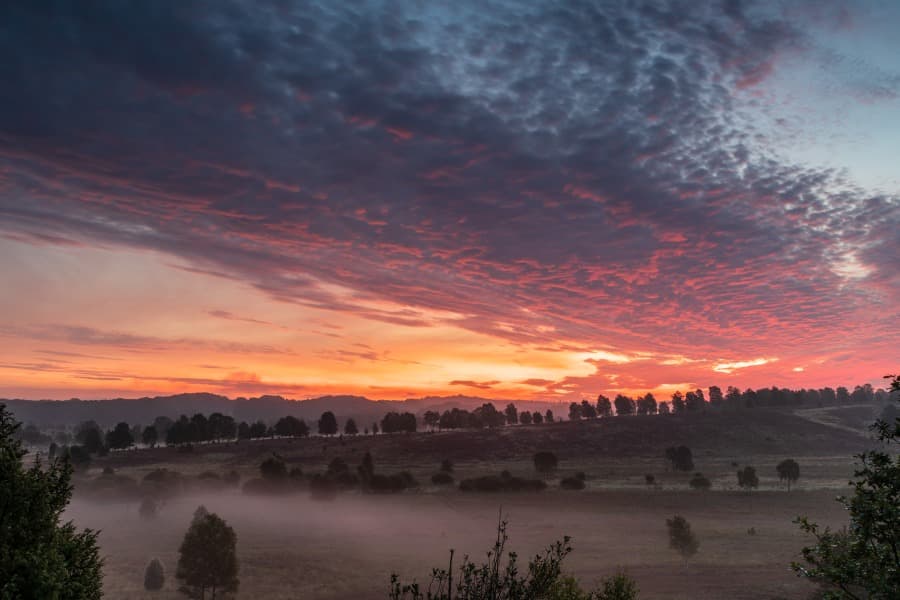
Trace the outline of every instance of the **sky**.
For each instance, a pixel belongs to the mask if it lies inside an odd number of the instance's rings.
[[[99,398],[206,391],[235,396],[280,394],[293,398],[349,393],[384,399],[457,394],[562,401],[618,392],[667,394],[696,387],[818,387],[881,382],[900,363],[900,37],[900,3],[871,1],[462,1],[457,2],[237,0],[67,3],[38,0],[0,5],[0,376],[0,397]]]

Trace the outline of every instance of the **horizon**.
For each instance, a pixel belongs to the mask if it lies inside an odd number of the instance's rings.
[[[459,395],[511,401],[569,402],[586,396],[651,393],[666,401],[672,392],[712,386],[810,388],[884,384],[883,376],[894,371],[900,319],[900,184],[893,158],[900,155],[900,47],[900,6],[862,0],[844,3],[741,2],[589,6],[546,3],[434,6],[371,3],[361,7],[230,2],[201,6],[71,6],[49,20],[38,4],[0,8],[0,47],[10,59],[0,111],[0,270],[0,397],[42,399],[139,397],[205,392],[234,397],[354,395],[387,400]]]

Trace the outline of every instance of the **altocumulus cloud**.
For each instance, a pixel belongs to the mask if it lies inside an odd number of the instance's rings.
[[[248,282],[277,299],[362,314],[397,325],[428,326],[440,320],[528,345],[552,338],[594,349],[602,341],[679,356],[724,356],[720,368],[741,368],[738,357],[767,356],[782,343],[831,348],[873,343],[870,331],[896,328],[899,299],[900,214],[897,196],[868,192],[836,171],[783,161],[766,149],[766,132],[753,121],[754,91],[784,58],[811,51],[799,17],[750,2],[386,2],[356,3],[251,1],[54,3],[37,0],[0,7],[0,71],[5,91],[0,97],[0,232],[36,244],[121,245],[170,253],[192,268]],[[454,385],[489,386],[494,382],[459,381]]]

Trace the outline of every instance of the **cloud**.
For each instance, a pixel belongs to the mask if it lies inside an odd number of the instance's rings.
[[[764,365],[779,360],[776,358],[759,358],[755,359],[731,362],[722,362],[718,363],[713,366],[713,371],[726,374],[730,374],[735,370]]]
[[[758,3],[531,3],[421,5],[403,2],[360,6],[223,0],[212,4],[99,2],[52,8],[37,2],[0,7],[0,52],[9,58],[0,69],[7,92],[0,100],[0,233],[34,244],[128,247],[167,253],[183,269],[246,283],[275,299],[305,307],[356,315],[400,328],[451,325],[490,335],[525,348],[558,343],[596,349],[593,360],[624,364],[642,350],[674,360],[723,355],[716,372],[740,369],[743,359],[785,345],[831,349],[871,344],[871,331],[894,331],[900,304],[900,211],[897,196],[863,190],[840,172],[783,160],[771,153],[753,117],[758,90],[787,56],[813,56],[801,20]],[[174,341],[68,326],[53,334],[74,344],[142,349]],[[213,317],[259,324],[269,323],[214,309]],[[376,360],[369,351],[341,350],[344,359]],[[15,335],[49,336],[43,327]]]
[[[483,381],[458,380],[454,380],[448,383],[452,386],[459,386],[470,387],[485,390],[491,389],[492,387],[501,383],[499,380]]]

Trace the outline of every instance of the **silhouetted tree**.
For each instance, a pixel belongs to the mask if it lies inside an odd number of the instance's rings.
[[[408,432],[415,432],[417,428],[417,423],[415,415],[409,412],[400,413],[394,412],[389,412],[382,418],[381,429],[383,433]]]
[[[595,406],[587,400],[582,400],[581,405],[581,414],[583,418],[590,419],[597,419],[597,412]]]
[[[96,422],[92,421],[85,421],[79,425],[76,430],[75,437],[76,441],[90,454],[97,454],[103,452],[103,437],[100,429]]]
[[[145,570],[144,583],[145,590],[150,591],[158,591],[163,588],[165,581],[164,569],[162,564],[157,558],[153,558],[148,564]]]
[[[349,435],[354,435],[354,436],[358,434],[358,429],[354,419],[348,418],[345,423],[344,434]]]
[[[115,449],[123,449],[132,446],[134,442],[132,435],[130,426],[126,422],[121,422],[116,425],[114,429],[106,433],[106,442],[108,447]]]
[[[614,403],[617,416],[632,415],[636,412],[636,402],[631,398],[621,394],[616,396]]]
[[[751,466],[746,466],[742,469],[737,471],[738,486],[748,491],[758,487],[759,483],[755,468]]]
[[[543,420],[547,423],[553,423],[554,421],[554,414],[552,410],[548,409],[547,409],[544,415],[544,416]],[[534,421],[539,423],[541,421],[539,420],[533,419]]]
[[[657,414],[657,402],[652,393],[648,393],[637,400],[637,413],[642,415]]]
[[[518,424],[519,420],[518,412],[516,407],[513,403],[509,403],[505,409],[505,415],[507,424],[511,425]]]
[[[572,402],[569,407],[569,411],[568,416],[570,421],[577,421],[581,420],[582,416],[582,406],[578,403]]]
[[[534,411],[532,414],[532,422],[535,424],[542,424],[544,421],[544,416],[538,411]],[[551,422],[553,421],[548,421]]]
[[[800,473],[799,464],[792,459],[785,459],[776,466],[776,470],[781,481],[787,481],[788,492],[790,490],[791,484],[799,479]]]
[[[555,469],[558,464],[558,460],[555,454],[546,451],[542,451],[536,453],[533,457],[533,462],[536,470],[540,472],[549,472]]]
[[[663,415],[670,415],[670,404],[667,402],[660,402],[658,405],[658,414]]]
[[[72,523],[60,524],[62,514],[71,499],[71,468],[64,458],[45,464],[38,458],[30,468],[26,468],[23,461],[26,453],[16,435],[19,426],[4,404],[0,404],[0,599],[100,599],[102,594],[102,560],[99,555],[95,531],[78,531]]]
[[[424,413],[423,418],[423,422],[432,430],[440,424],[440,413],[433,410],[429,410]]]
[[[677,514],[671,519],[666,520],[669,537],[669,543],[670,547],[678,552],[683,557],[686,565],[688,559],[697,553],[699,547],[699,543],[692,531],[689,522]]]
[[[693,457],[690,448],[683,445],[676,447],[670,447],[665,450],[666,459],[670,462],[673,469],[677,471],[690,471],[694,469]]]
[[[675,414],[679,414],[684,412],[685,408],[685,401],[683,396],[680,391],[677,391],[671,396],[672,410]]]
[[[152,448],[156,446],[158,439],[158,433],[156,427],[151,425],[144,428],[141,436],[143,444]]]
[[[608,417],[612,416],[612,404],[609,398],[601,394],[602,395],[598,395],[596,406],[598,415],[601,417]]]
[[[207,421],[207,439],[216,441],[225,440],[229,440],[235,438],[237,433],[237,427],[233,417],[216,412],[211,414]]]
[[[694,392],[688,392],[685,396],[685,407],[688,411],[695,412],[703,410],[706,408],[705,396],[701,389],[696,389]]]
[[[62,455],[62,459],[68,461],[76,471],[82,471],[87,469],[91,462],[91,456],[83,446],[75,445],[65,448],[64,448],[61,454]]]
[[[326,435],[330,436],[336,434],[338,429],[337,421],[333,412],[329,411],[325,411],[318,421],[318,433],[321,435]]]
[[[848,391],[846,387],[841,386],[836,389],[836,402],[839,404],[844,405],[850,403],[850,396]]]
[[[379,432],[379,427],[377,423],[373,423],[372,426],[372,435],[377,435]]]
[[[289,415],[279,419],[274,426],[274,430],[276,435],[284,437],[306,437],[309,433],[309,429],[304,421],[293,416]]]
[[[709,402],[710,406],[715,407],[721,407],[724,403],[724,399],[722,391],[720,387],[716,386],[709,386]]]
[[[478,420],[483,427],[493,428],[502,427],[506,422],[506,415],[498,411],[492,403],[486,403],[477,408],[473,412],[473,416]]]
[[[211,513],[191,524],[180,547],[176,578],[183,583],[179,590],[189,597],[203,600],[209,591],[213,600],[223,593],[235,593],[238,588],[238,563],[236,553],[236,536],[234,530],[222,519],[218,515]]]
[[[522,411],[519,415],[519,420],[521,424],[526,425],[530,425],[532,422],[532,413],[528,411]]]

